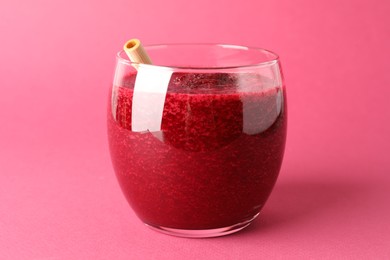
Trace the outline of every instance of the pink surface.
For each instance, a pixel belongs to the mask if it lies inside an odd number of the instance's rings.
[[[151,1],[97,1],[1,0],[0,5],[0,117],[2,121],[0,131],[0,259],[209,259],[310,258],[335,259],[340,258],[363,259],[367,258],[390,259],[390,172],[389,153],[390,111],[389,107],[390,67],[390,5],[388,1],[335,1],[284,0],[276,1]],[[289,110],[289,130],[285,160],[276,188],[258,220],[248,229],[235,235],[213,239],[182,239],[156,233],[143,226],[130,209],[120,191],[112,169],[107,147],[105,116],[108,88],[113,77],[114,55],[126,40],[134,36],[142,39],[146,44],[170,42],[218,42],[256,46],[271,49],[280,54],[286,78]]]

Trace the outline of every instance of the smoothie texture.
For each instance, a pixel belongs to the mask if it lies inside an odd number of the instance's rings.
[[[110,152],[115,172],[124,195],[138,216],[144,223],[156,227],[191,230],[201,230],[227,227],[248,221],[256,217],[265,203],[277,179],[282,162],[286,137],[287,118],[284,86],[275,85],[272,81],[258,74],[252,73],[177,73],[172,74],[166,94],[160,131],[132,132],[132,117],[134,86],[136,73],[130,73],[118,84],[113,86],[108,109],[108,132]]]

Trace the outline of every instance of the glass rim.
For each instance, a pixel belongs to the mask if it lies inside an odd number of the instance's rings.
[[[201,46],[218,47],[234,49],[248,50],[257,51],[260,53],[265,53],[273,57],[261,62],[252,64],[233,66],[219,66],[211,67],[189,66],[174,66],[162,65],[146,64],[134,62],[130,61],[128,57],[124,58],[121,55],[125,53],[124,50],[117,52],[116,57],[118,61],[125,64],[133,66],[149,68],[173,69],[178,70],[218,70],[237,69],[241,69],[261,67],[271,66],[279,63],[279,55],[274,52],[267,49],[255,47],[250,47],[242,45],[229,44],[209,43],[169,43],[167,44],[159,44],[143,45],[146,51],[153,49],[164,47],[185,46]]]

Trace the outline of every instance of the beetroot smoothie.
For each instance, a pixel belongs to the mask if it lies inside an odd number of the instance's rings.
[[[122,190],[131,206],[142,221],[150,226],[190,230],[199,230],[223,228],[249,221],[257,215],[267,199],[276,181],[283,157],[286,135],[286,113],[285,94],[283,86],[274,86],[258,74],[230,74],[226,73],[200,74],[173,73],[166,96],[160,132],[131,132],[132,103],[135,74],[126,75],[119,86],[113,86],[112,105],[110,101],[108,117],[108,132],[110,149],[113,165]]]

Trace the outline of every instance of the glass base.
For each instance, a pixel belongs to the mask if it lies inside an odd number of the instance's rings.
[[[252,222],[259,214],[256,214],[253,218],[244,222],[239,223],[231,226],[213,229],[195,230],[180,229],[170,228],[159,226],[153,226],[148,224],[144,224],[153,230],[162,233],[169,235],[180,237],[193,238],[207,238],[223,236],[231,234],[239,231],[250,225]]]

